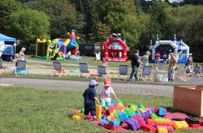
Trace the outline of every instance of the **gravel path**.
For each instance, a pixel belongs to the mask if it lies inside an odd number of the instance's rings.
[[[0,86],[7,86],[12,85],[10,86],[24,87],[33,88],[46,89],[65,90],[82,91],[88,86],[88,82],[86,81],[81,81],[63,80],[59,80],[39,79],[34,79],[16,78],[0,78]],[[168,96],[172,97],[173,95],[173,86],[171,85],[158,85],[146,84],[126,83],[113,83],[112,86],[116,92],[117,93],[128,94],[132,94],[151,95],[164,96]],[[101,82],[99,87],[103,84]]]

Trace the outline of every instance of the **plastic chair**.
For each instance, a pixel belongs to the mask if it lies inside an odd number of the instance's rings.
[[[107,74],[106,67],[107,66],[98,66],[98,76],[103,77],[104,76],[105,78]]]
[[[22,60],[18,60],[16,63],[15,75],[26,74],[28,74],[28,70],[26,68],[26,61]]]
[[[146,78],[146,77],[150,77],[148,78],[152,80],[152,66],[143,66],[143,68],[142,77],[145,82]]]
[[[68,74],[62,67],[61,63],[59,62],[53,62],[54,70],[52,74],[51,72],[51,76],[58,75],[60,77],[63,75],[67,75]]]
[[[127,79],[128,71],[128,65],[119,65],[119,69],[118,78],[119,80],[120,76],[126,76]]]
[[[79,63],[80,71],[80,76],[81,78],[82,74],[86,74],[88,78],[89,76],[89,72],[87,63]]]

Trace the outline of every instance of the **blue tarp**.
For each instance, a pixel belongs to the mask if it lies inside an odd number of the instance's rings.
[[[0,33],[0,41],[5,41],[12,42],[16,42],[16,38],[10,37]]]

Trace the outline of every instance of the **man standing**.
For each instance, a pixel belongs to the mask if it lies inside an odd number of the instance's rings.
[[[133,56],[131,58],[131,63],[132,71],[130,76],[129,81],[131,81],[134,75],[136,82],[138,80],[138,76],[137,75],[138,69],[141,63],[142,64],[141,60],[140,62],[139,51],[137,48],[134,52]]]

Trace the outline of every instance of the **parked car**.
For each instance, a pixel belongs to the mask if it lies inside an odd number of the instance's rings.
[[[5,47],[3,51],[2,58],[4,60],[6,60],[13,61],[13,60],[15,57],[16,51],[16,47],[12,45],[5,45]]]

